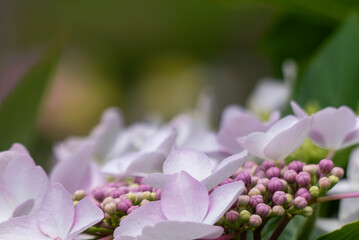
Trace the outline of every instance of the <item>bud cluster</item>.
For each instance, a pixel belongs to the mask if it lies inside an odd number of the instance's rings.
[[[284,216],[284,214],[310,216],[313,212],[311,205],[316,202],[317,198],[325,195],[326,192],[335,185],[344,174],[343,168],[335,167],[330,159],[323,159],[317,165],[313,164],[308,165],[299,161],[293,161],[287,165],[283,163],[279,164],[269,161],[265,161],[259,165],[253,162],[246,162],[231,178],[226,180],[221,184],[226,184],[232,181],[243,181],[245,185],[245,189],[235,204],[228,210],[223,219],[217,223],[233,231],[250,229],[253,230],[272,217]]]
[[[121,220],[126,216],[141,206],[150,201],[155,201],[160,199],[161,195],[161,190],[154,188],[142,183],[140,178],[135,178],[134,181],[128,180],[120,180],[116,182],[109,182],[107,185],[95,188],[88,196],[104,213],[106,217],[101,222],[97,224],[99,227],[113,230],[118,227]],[[80,190],[73,195],[73,200],[75,205],[80,200],[85,197],[84,191]]]

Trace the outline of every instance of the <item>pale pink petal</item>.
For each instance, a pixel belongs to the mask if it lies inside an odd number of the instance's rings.
[[[144,227],[153,225],[160,221],[162,221],[166,219],[162,212],[161,207],[160,201],[156,201],[154,202],[149,202],[137,209],[122,220],[119,227],[115,229],[114,236],[116,239],[121,236],[130,236],[135,237],[141,235],[141,232]],[[123,238],[118,238],[121,239]]]
[[[125,171],[125,175],[138,176],[144,176],[150,173],[157,172],[161,172],[163,164],[166,158],[166,156],[161,153],[155,152],[150,152],[146,153],[143,153],[138,156],[132,160],[132,161],[128,166]]]
[[[69,137],[64,141],[59,143],[54,146],[53,151],[55,156],[58,161],[63,161],[69,159],[87,140],[87,138],[81,137]]]
[[[26,147],[20,143],[14,143],[9,150],[12,151],[16,151],[16,152],[25,154],[29,156],[30,156],[30,154]]]
[[[1,194],[0,195],[0,223],[5,221],[9,219],[12,215],[14,210],[9,204],[7,200],[5,194],[4,196],[4,192],[1,188],[0,191],[3,193]]]
[[[184,145],[180,147],[186,148],[190,148],[198,150],[207,153],[215,152],[220,151],[221,148],[218,141],[216,134],[212,132],[208,131],[201,131],[191,135],[191,136]]]
[[[181,173],[177,173],[172,176],[167,183],[162,192],[161,201],[161,205],[162,211],[168,220],[188,221],[195,222],[202,222],[208,210],[209,203],[209,199],[207,190],[204,185],[199,182],[194,178],[187,173],[183,171],[179,172]]]
[[[0,224],[0,239],[3,240],[49,240],[49,238],[42,234],[38,228],[36,220],[37,220],[37,216],[35,215],[28,215],[26,216],[18,217],[9,219],[9,220]]]
[[[276,110],[272,112],[267,123],[265,124],[270,127],[271,126],[277,122],[280,118],[281,114],[280,111]]]
[[[222,182],[235,173],[238,168],[244,163],[247,158],[247,151],[245,150],[238,154],[234,155],[231,156],[225,159],[218,164],[213,171],[212,174],[200,182],[206,186],[207,190],[210,190],[220,183]]]
[[[358,143],[359,141],[359,128],[358,128],[351,130],[345,137],[345,138],[342,144],[341,145],[340,149],[345,148]]]
[[[172,174],[177,173],[183,170],[199,181],[202,180],[211,174],[212,170],[211,164],[209,158],[202,152],[191,149],[174,149],[167,158],[163,165],[163,172],[166,174]]]
[[[264,154],[268,159],[275,160],[283,160],[299,147],[308,135],[311,125],[311,118],[307,117],[304,117],[296,123],[289,128],[281,132],[274,137],[267,145],[264,150]]]
[[[262,159],[266,159],[266,157],[264,154],[264,149],[271,139],[268,135],[264,133],[257,132],[251,134],[246,137],[237,139],[239,142],[244,149],[248,150],[248,152]]]
[[[348,180],[352,186],[355,190],[359,191],[359,151],[359,147],[356,147],[351,153],[349,159],[347,170],[347,176]]]
[[[221,236],[223,232],[223,228],[222,227],[192,222],[184,222],[172,220],[173,221],[163,221],[159,222],[155,225],[153,227],[149,226],[143,229],[142,233],[146,240],[171,240],[169,239],[183,240],[202,239],[204,238],[209,239],[213,239],[217,238]]]
[[[349,223],[355,221],[357,221],[359,218],[359,203],[357,198],[348,198],[346,199],[342,199],[340,200],[339,213],[339,219],[342,223],[343,224]]]
[[[94,147],[94,142],[86,142],[78,149],[65,161],[59,161],[55,166],[50,174],[50,178],[52,182],[58,182],[62,184],[69,192],[73,194],[77,190],[82,189],[86,191],[90,191],[94,186],[91,186],[91,162],[93,157]]]
[[[210,202],[209,209],[207,215],[204,220],[203,223],[212,225],[216,223],[233,204],[242,192],[243,192],[244,188],[244,184],[242,181],[239,181],[235,182],[223,185],[217,188],[210,194],[209,199],[210,197]]]
[[[290,102],[292,109],[293,113],[299,118],[302,118],[309,115],[294,101],[292,101]]]
[[[322,134],[322,133],[319,132],[314,129],[311,129],[308,136],[309,136],[310,139],[317,145],[323,148],[326,148],[326,145],[324,137]]]
[[[38,225],[42,233],[49,236],[53,238],[59,237],[63,239],[67,236],[69,232],[73,222],[74,216],[74,208],[73,204],[72,197],[61,185],[56,183],[52,185],[52,186],[46,195],[43,202],[42,207],[39,212]]]
[[[140,153],[151,152],[156,152],[161,153],[164,155],[168,155],[172,148],[176,140],[177,132],[171,128],[165,128],[161,130],[152,135],[144,144],[141,149]]]
[[[13,213],[12,217],[17,217],[27,215],[31,213],[34,208],[35,202],[35,200],[33,199],[28,199],[16,207]]]
[[[295,125],[298,121],[298,119],[294,116],[290,115],[283,118],[270,127],[266,133],[270,136],[274,137],[275,136],[287,129],[288,129]]]
[[[90,135],[90,138],[95,141],[96,145],[95,146],[95,154],[97,158],[101,159],[105,158],[116,139],[119,132],[123,124],[122,115],[120,109],[113,107],[106,110],[102,115],[100,123],[94,128]]]
[[[123,176],[126,172],[129,165],[133,162],[135,158],[140,157],[138,156],[142,155],[136,152],[132,152],[120,157],[112,159],[103,166],[101,170],[104,174],[107,174],[115,176]]]
[[[328,107],[314,114],[313,117],[312,129],[320,133],[325,141],[325,148],[339,149],[345,138],[348,133],[355,128],[356,124],[356,117],[352,110],[347,107],[341,107],[337,109],[330,107]]]
[[[74,218],[73,222],[68,238],[71,239],[79,234],[88,228],[94,225],[103,219],[104,215],[103,211],[98,207],[88,198],[85,198],[78,202],[78,203],[75,208]]]
[[[162,190],[168,181],[171,176],[172,175],[167,174],[157,173],[153,173],[149,175],[144,177],[142,180],[142,182],[148,185]]]
[[[12,206],[17,206],[21,204],[25,201],[29,199],[34,199],[35,203],[34,205],[33,212],[39,208],[47,190],[49,187],[49,181],[47,175],[41,167],[35,166],[29,156],[21,154],[10,161],[4,170],[2,186],[3,186],[3,191],[6,192],[7,197]]]

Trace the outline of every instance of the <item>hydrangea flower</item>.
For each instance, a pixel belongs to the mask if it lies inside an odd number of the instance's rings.
[[[182,171],[171,176],[163,191],[161,200],[153,202],[147,203],[133,212],[122,220],[119,227],[115,230],[114,236],[116,240],[133,239],[159,240],[178,239],[215,239],[222,235],[224,228],[217,226],[213,226],[235,201],[244,189],[243,182],[240,181],[226,184],[217,188],[209,195],[206,187],[194,178],[184,171]]]
[[[129,153],[121,157],[113,159],[105,165],[102,169],[103,172],[110,175],[119,176],[127,176],[131,175],[134,176],[142,176],[153,172],[157,172],[161,170],[163,163],[168,155],[172,149],[176,139],[177,133],[171,128],[164,128],[156,133],[146,141],[140,151],[136,152]]]
[[[268,123],[264,123],[259,120],[254,116],[248,112],[238,106],[233,105],[226,108],[223,112],[219,131],[217,136],[220,144],[225,151],[231,154],[239,153],[239,152],[243,151],[243,147],[238,143],[237,139],[240,137],[244,137],[254,132],[265,132],[272,124],[278,120],[280,116],[279,112],[273,112]]]
[[[310,139],[317,145],[328,150],[333,151],[342,149],[355,144],[359,142],[359,119],[351,109],[345,106],[338,108],[328,107],[323,109],[312,115],[313,120],[311,128],[309,134]],[[308,116],[305,112],[296,102],[292,101],[291,104],[293,111],[297,117],[301,117]]]
[[[0,224],[0,239],[5,240],[51,240],[72,240],[82,232],[102,219],[104,215],[102,211],[89,199],[85,198],[77,203],[76,207],[74,207],[71,195],[59,184],[53,184],[45,196],[41,208],[37,213],[25,216],[12,218],[5,222]]]
[[[163,173],[153,173],[143,179],[143,182],[151,186],[161,189],[163,189],[168,180],[172,174],[178,173],[181,171],[185,171],[197,180],[204,184],[208,191],[225,180],[233,174],[243,164],[247,157],[247,151],[244,151],[238,154],[228,157],[216,165],[212,164],[210,159],[203,153],[199,151],[191,149],[174,149],[165,161],[163,165]]]
[[[283,160],[299,147],[301,143],[305,140],[309,132],[311,124],[311,119],[308,117],[304,117],[300,119],[293,116],[288,116],[273,124],[265,133],[259,132],[252,133],[245,137],[238,139],[243,148],[247,149],[249,153],[250,153],[262,159],[266,160],[270,160],[274,161]]]
[[[6,221],[10,218],[25,215],[36,212],[39,209],[46,192],[49,186],[49,181],[47,175],[41,167],[36,166],[34,162],[24,147],[18,144],[14,144],[12,148],[8,151],[2,152],[0,155],[1,168],[0,181],[0,222]]]

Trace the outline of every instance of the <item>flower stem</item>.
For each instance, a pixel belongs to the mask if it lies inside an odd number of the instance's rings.
[[[330,149],[329,148],[328,153],[326,157],[328,159],[332,159],[333,158],[335,154],[335,150],[334,149]]]
[[[286,226],[289,222],[289,221],[295,216],[291,217],[290,218],[288,214],[285,214],[278,225],[274,232],[272,234],[270,238],[268,239],[271,240],[277,240],[280,235]]]
[[[316,199],[316,202],[325,202],[329,201],[342,199],[347,198],[358,198],[359,196],[359,192],[354,192],[356,193],[351,193],[341,194],[329,196],[319,197],[321,198]]]

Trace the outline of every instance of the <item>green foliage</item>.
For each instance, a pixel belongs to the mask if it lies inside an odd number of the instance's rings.
[[[51,73],[59,55],[57,51],[55,52],[51,51],[47,56],[41,59],[31,67],[0,105],[0,150],[8,149],[13,142],[19,142],[29,146],[32,142],[35,136],[35,127],[38,111],[42,97],[48,81],[50,79]]]
[[[351,14],[340,28],[319,51],[310,62],[308,67],[300,79],[298,87],[294,98],[302,105],[311,100],[315,100],[319,102],[321,106],[333,106],[337,107],[341,105],[347,105],[355,109],[357,105],[357,89],[359,89],[359,29],[359,22],[357,14]]]
[[[353,222],[346,225],[339,229],[329,233],[323,235],[318,238],[317,240],[354,240],[358,239],[359,233],[359,220],[354,222]]]
[[[307,138],[299,148],[286,159],[287,164],[288,163],[294,160],[299,160],[305,162],[309,164],[317,164],[321,159],[325,158],[327,154],[327,150],[321,148],[317,146],[308,138]]]

